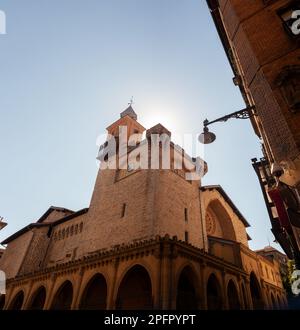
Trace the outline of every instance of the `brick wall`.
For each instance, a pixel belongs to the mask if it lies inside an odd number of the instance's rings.
[[[10,242],[8,245],[3,256],[0,260],[0,269],[6,273],[6,278],[12,278],[16,276],[19,272],[21,268],[24,259],[26,255],[32,239],[34,234],[33,231],[29,231]]]
[[[32,231],[33,234],[25,256],[18,274],[20,275],[29,273],[38,270],[42,268],[45,256],[50,239],[47,237],[48,227],[44,227],[40,228],[34,228]]]
[[[289,35],[284,27],[278,11],[286,6],[291,1],[285,0],[272,1],[266,4],[263,0],[224,0],[219,2],[222,18],[235,58],[236,65],[244,83],[246,91],[256,106],[257,112],[261,123],[260,134],[271,148],[270,159],[285,163],[293,161],[294,172],[290,171],[288,175],[294,179],[283,177],[288,184],[296,184],[300,179],[300,169],[298,160],[300,153],[300,113],[292,113],[281,91],[275,83],[277,77],[286,65],[300,65],[300,54],[299,41]]]

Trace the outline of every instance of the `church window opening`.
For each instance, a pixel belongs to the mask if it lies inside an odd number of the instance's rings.
[[[185,207],[184,212],[185,222],[188,222],[188,209],[186,208]]]
[[[185,231],[185,242],[187,242],[188,244],[189,239],[189,235],[188,231]]]
[[[121,218],[125,217],[126,211],[127,206],[125,202],[122,207]]]

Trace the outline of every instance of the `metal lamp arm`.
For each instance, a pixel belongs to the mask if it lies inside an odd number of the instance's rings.
[[[254,116],[255,114],[255,112],[250,110],[254,110],[255,108],[255,106],[251,106],[251,107],[246,108],[232,113],[224,116],[212,121],[204,120],[203,125],[204,123],[204,127],[206,127],[211,124],[218,122],[225,122],[229,119],[231,118],[242,119],[248,119]]]

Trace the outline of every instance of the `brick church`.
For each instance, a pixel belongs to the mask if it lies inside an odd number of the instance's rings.
[[[0,309],[15,310],[120,309],[207,309],[211,310],[246,309],[282,309],[288,306],[279,271],[279,264],[252,251],[248,245],[249,236],[246,231],[248,223],[221,186],[201,186],[201,180],[187,180],[186,175],[191,168],[176,169],[172,163],[169,169],[159,167],[155,169],[131,168],[100,168],[89,207],[78,211],[52,206],[40,217],[2,242],[6,247],[0,262],[0,269],[6,273],[7,281],[6,294],[0,297]],[[116,138],[118,149],[119,127],[126,127],[128,135],[145,133],[142,140],[129,148],[125,158],[154,134],[159,137],[164,134],[171,139],[171,132],[159,124],[147,130],[137,121],[137,115],[130,105],[120,116],[118,120],[107,128],[108,136]],[[178,148],[170,142],[170,159],[174,158]],[[152,143],[147,143],[147,154],[152,147]],[[107,161],[104,156],[102,163]]]

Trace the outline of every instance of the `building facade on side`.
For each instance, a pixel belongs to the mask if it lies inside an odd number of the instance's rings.
[[[300,5],[298,0],[207,0],[213,19],[234,73],[233,83],[239,87],[248,108],[255,106],[254,115],[251,119],[254,130],[262,142],[263,157],[259,159],[253,158],[253,166],[258,176],[270,217],[273,234],[282,247],[289,258],[295,260],[296,266],[300,270],[300,120]]]

